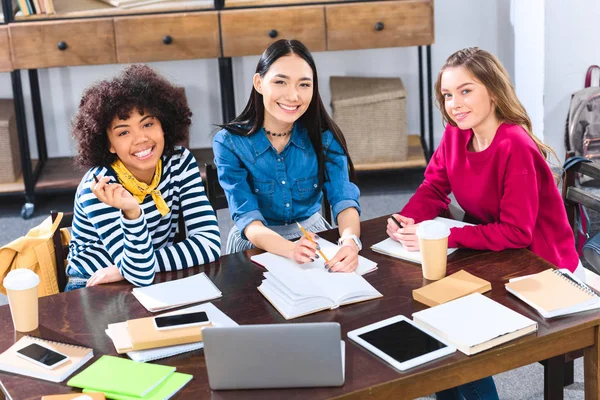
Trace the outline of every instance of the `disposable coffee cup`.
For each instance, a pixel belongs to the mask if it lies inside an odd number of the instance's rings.
[[[3,284],[7,292],[14,327],[16,331],[25,332],[29,332],[37,329],[39,324],[38,311],[38,287],[40,280],[37,274],[28,269],[17,269],[8,273],[4,279]]]
[[[420,250],[422,261],[422,269],[424,278],[430,280],[439,280],[446,276],[447,259],[448,239],[451,230],[444,224],[438,221],[430,220],[421,222],[417,228],[416,232],[419,242]]]

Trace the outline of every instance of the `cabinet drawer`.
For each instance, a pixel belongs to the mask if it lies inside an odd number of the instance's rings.
[[[8,32],[8,27],[4,26],[0,26],[0,72],[7,72],[12,70],[12,63],[10,53],[9,39]]]
[[[94,19],[82,21],[58,21],[10,24],[10,35],[13,52],[13,58],[15,69],[30,69],[52,67],[116,63],[113,19]]]
[[[114,18],[118,63],[124,63],[158,61],[219,57],[220,53],[218,13],[214,12],[140,17],[124,17]]]
[[[225,11],[221,12],[221,22],[223,53],[224,57],[240,56],[261,54],[273,42],[280,39],[296,39],[302,41],[312,52],[325,50],[325,31],[324,10],[322,6],[313,6],[309,7],[285,7],[278,9],[264,9]]]
[[[327,36],[327,50],[343,50],[369,48],[398,47],[433,44],[434,38],[433,11],[432,0],[403,0],[401,1],[392,1],[372,2],[359,4],[333,5],[326,6]]]

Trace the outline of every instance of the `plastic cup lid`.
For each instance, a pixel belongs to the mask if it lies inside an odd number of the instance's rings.
[[[428,220],[420,223],[416,231],[416,235],[420,238],[430,240],[435,240],[444,238],[450,236],[450,229],[448,226],[441,222],[433,220]]]
[[[11,290],[24,290],[29,289],[36,286],[40,283],[40,279],[38,275],[34,272],[28,269],[17,269],[9,272],[3,281],[3,285],[6,289]]]

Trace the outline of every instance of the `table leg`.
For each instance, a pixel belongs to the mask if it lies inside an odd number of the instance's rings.
[[[565,355],[560,355],[546,360],[544,371],[544,400],[562,400],[564,397],[564,379]]]
[[[584,349],[584,376],[585,398],[587,400],[595,400],[599,399],[600,379],[600,373],[599,369],[600,359],[600,330],[598,326],[595,327],[595,344],[588,348]]]

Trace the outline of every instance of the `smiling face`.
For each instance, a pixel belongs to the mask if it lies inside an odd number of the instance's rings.
[[[273,63],[262,78],[258,73],[254,77],[254,86],[257,91],[262,94],[265,111],[264,124],[272,130],[281,130],[287,128],[302,116],[309,106],[313,96],[313,73],[309,64],[300,57],[294,54],[281,57]]]
[[[495,104],[486,87],[479,81],[464,67],[452,67],[446,69],[443,73],[441,79],[441,90],[444,100],[444,106],[448,115],[456,124],[460,129],[465,130],[472,129],[476,133],[484,133],[490,128],[497,126],[497,119],[495,113]]]
[[[107,132],[110,145],[109,149],[111,153],[116,154],[130,172],[139,180],[150,184],[157,164],[163,153],[164,147],[164,133],[160,121],[154,116],[144,111],[140,112],[137,108],[133,108],[130,113],[128,119],[120,119],[117,115],[113,120],[108,127]]]

